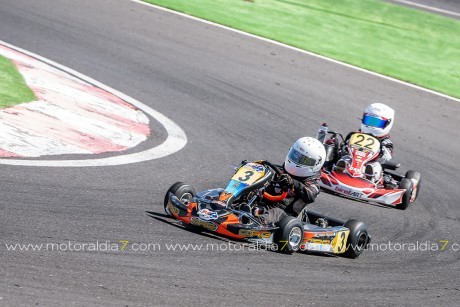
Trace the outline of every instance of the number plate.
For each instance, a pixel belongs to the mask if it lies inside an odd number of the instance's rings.
[[[361,149],[363,151],[371,151],[374,153],[376,153],[380,151],[380,141],[374,137],[369,135],[358,133],[354,133],[351,137],[349,142],[350,146]]]
[[[252,184],[265,175],[265,169],[260,167],[262,165],[252,163],[248,163],[241,167],[235,174],[231,179],[243,183],[247,185],[251,185]]]
[[[347,241],[349,233],[349,230],[338,231],[332,242],[333,249],[336,254],[344,253],[346,250]]]

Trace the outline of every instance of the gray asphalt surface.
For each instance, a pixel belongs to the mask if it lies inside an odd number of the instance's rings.
[[[437,9],[445,10],[455,14],[445,14],[441,12],[437,12],[429,9],[424,9],[419,7],[415,7],[409,4],[403,4],[397,1],[391,0],[383,0],[385,1],[418,9],[425,10],[429,12],[434,13],[453,18],[460,19],[456,14],[460,14],[460,0],[407,0],[414,3],[423,5],[431,7]]]
[[[124,166],[99,168],[45,168],[0,166],[1,197],[0,202],[0,305],[199,305],[337,305],[458,305],[460,297],[459,254],[450,248],[460,242],[458,183],[460,179],[458,131],[460,111],[459,103],[293,51],[198,22],[127,1],[103,0],[14,0],[0,0],[0,39],[68,66],[138,99],[171,118],[186,131],[189,141],[182,151],[162,159]],[[191,244],[226,243],[215,238],[189,232],[149,216],[145,211],[163,212],[162,203],[167,188],[176,181],[192,183],[198,190],[225,185],[233,170],[228,166],[244,159],[266,159],[281,163],[291,143],[298,137],[314,134],[324,120],[334,129],[345,132],[358,128],[362,109],[371,102],[386,103],[398,110],[393,132],[396,158],[402,163],[403,172],[409,168],[422,171],[423,188],[416,203],[405,212],[348,200],[322,193],[311,208],[343,219],[356,218],[365,221],[376,243],[441,244],[439,240],[450,240],[444,251],[375,250],[366,252],[357,260],[299,254],[288,256],[266,251],[168,251],[165,244]],[[124,251],[7,251],[5,244],[26,243],[107,242],[120,244],[118,240],[130,240]],[[160,249],[140,252],[132,250],[133,243],[160,244]],[[165,136],[161,129],[152,135],[157,143]]]
[[[456,13],[460,13],[460,1],[456,0],[409,0],[412,2],[429,6],[445,10],[448,10]]]

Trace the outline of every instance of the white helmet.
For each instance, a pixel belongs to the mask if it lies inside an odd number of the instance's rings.
[[[379,103],[375,103],[370,105],[365,109],[362,120],[361,129],[362,132],[374,135],[376,137],[382,137],[388,135],[393,125],[394,121],[395,111],[391,108],[384,104]]]
[[[290,175],[298,177],[308,177],[314,175],[319,172],[325,162],[326,152],[323,144],[315,138],[311,137],[304,137],[297,140],[291,147],[286,157],[284,167],[285,169]]]

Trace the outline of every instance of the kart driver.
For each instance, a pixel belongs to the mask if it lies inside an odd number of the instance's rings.
[[[380,103],[373,103],[366,108],[363,115],[360,132],[374,136],[380,141],[381,149],[379,156],[376,160],[372,161],[366,165],[365,172],[367,178],[375,183],[379,182],[383,175],[383,170],[381,164],[388,162],[392,159],[393,151],[393,144],[390,138],[389,134],[394,122],[395,111],[387,105]],[[351,156],[344,154],[347,153],[346,147],[348,144],[350,137],[356,132],[350,132],[345,139],[344,146],[342,146],[342,153],[343,155],[336,164],[338,170],[344,169],[347,163],[351,162]],[[385,176],[384,180],[386,184],[390,185],[395,184],[390,176]]]
[[[320,191],[317,181],[319,177],[320,171],[324,163],[326,155],[325,149],[322,143],[315,138],[311,137],[304,137],[297,140],[290,148],[283,165],[279,167],[282,175],[265,190],[271,194],[280,194],[283,192],[288,192],[288,196],[281,202],[275,202],[265,199],[263,206],[256,207],[253,213],[258,218],[265,224],[275,224],[282,220],[285,216],[290,215],[297,216],[302,209],[308,204],[314,202]]]

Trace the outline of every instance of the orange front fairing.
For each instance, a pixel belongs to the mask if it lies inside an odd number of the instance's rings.
[[[216,232],[217,232],[222,235],[233,238],[238,239],[242,239],[245,238],[238,233],[235,233],[228,230],[229,225],[230,226],[234,226],[240,224],[239,218],[234,214],[229,214],[226,218],[220,225]]]
[[[217,233],[224,236],[239,240],[252,238],[261,239],[272,239],[271,233],[278,228],[274,227],[256,227],[241,223],[240,218],[234,213],[224,207],[214,207],[208,204],[200,204],[194,201],[186,205],[181,202],[173,195],[171,195],[168,204],[168,208],[175,218],[187,224],[193,225],[201,228],[204,230]]]
[[[191,202],[188,206],[182,205],[184,206],[177,206],[177,203],[173,202],[170,197],[170,200],[168,204],[168,207],[170,211],[176,219],[180,220],[188,224],[191,224],[192,211],[196,211],[197,203],[193,202]]]
[[[229,193],[225,191],[221,193],[219,197],[219,201],[221,201],[225,203],[229,200],[228,199],[232,197],[234,195],[231,193]]]
[[[246,238],[238,233],[234,233],[228,230],[225,224],[221,224],[219,228],[217,229],[217,233],[218,233],[224,236],[232,238],[241,240]]]

